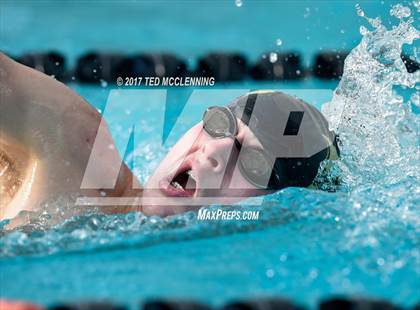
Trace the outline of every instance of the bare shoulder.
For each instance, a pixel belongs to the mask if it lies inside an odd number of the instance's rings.
[[[111,147],[114,143],[105,120],[101,117],[100,113],[73,90],[51,77],[16,62],[0,52],[0,136],[10,145],[20,145],[24,151],[19,158],[26,159],[25,154],[30,154],[34,160],[18,160],[22,163],[19,170],[22,176],[28,171],[32,171],[29,162],[37,165],[37,174],[32,177],[22,178],[22,188],[28,184],[27,180],[33,180],[29,199],[24,203],[17,200],[17,192],[6,208],[11,218],[21,210],[36,210],[40,203],[58,196],[63,197],[81,193],[81,184],[94,146],[97,141],[104,146],[94,158],[96,170],[93,176],[98,185],[97,189],[83,192],[84,195],[98,195],[103,180],[114,175],[118,175],[114,188],[106,191],[110,196],[132,195],[136,196],[138,191],[133,192],[133,182],[139,188],[138,182],[129,169],[123,162],[115,147]],[[17,159],[19,155],[17,151],[7,157]],[[99,141],[97,135],[100,129],[101,133]],[[120,213],[126,209],[117,208]],[[17,207],[10,209],[13,204]]]
[[[78,110],[99,123],[100,119],[100,114],[80,96],[78,94],[62,83],[53,78],[17,62],[0,52],[0,82],[3,90],[2,97],[5,100],[4,103],[12,103],[20,105],[25,104],[29,102],[36,103],[59,113],[69,112]]]

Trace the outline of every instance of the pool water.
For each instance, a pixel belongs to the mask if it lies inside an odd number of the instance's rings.
[[[166,1],[147,6],[143,3],[128,3],[125,7],[104,2],[104,11],[127,15],[122,24],[108,23],[104,14],[98,14],[95,5],[72,6],[68,3],[46,2],[37,5],[24,3],[2,5],[2,47],[15,54],[26,50],[61,46],[68,57],[75,57],[91,47],[109,48],[109,37],[115,39],[113,47],[123,49],[159,49],[169,46],[171,50],[191,59],[211,49],[240,49],[253,58],[265,49],[276,48],[276,39],[281,38],[285,47],[301,50],[307,61],[320,48],[352,48],[361,42],[348,58],[343,82],[327,82],[311,79],[294,82],[244,82],[215,86],[225,91],[239,89],[279,89],[301,97],[325,112],[343,139],[343,160],[333,168],[343,176],[343,186],[335,192],[290,188],[266,197],[260,207],[243,204],[225,208],[261,210],[259,221],[198,221],[194,212],[162,219],[135,214],[106,216],[94,214],[72,218],[52,228],[47,227],[48,214],[23,230],[2,233],[0,239],[0,297],[25,299],[47,305],[57,301],[104,298],[119,301],[134,308],[139,301],[152,297],[188,297],[217,306],[235,298],[259,296],[283,296],[312,307],[323,298],[339,294],[386,298],[408,307],[419,301],[420,273],[420,233],[418,155],[418,109],[418,74],[406,75],[397,64],[380,65],[416,38],[409,50],[417,47],[418,35],[408,23],[390,19],[400,32],[376,28],[356,14],[353,1],[328,3],[308,1],[257,4],[245,1],[239,9],[233,1],[201,6],[186,0],[173,8]],[[120,114],[106,116],[118,147],[126,138],[129,123],[143,116],[141,126],[147,129],[132,155],[136,174],[144,181],[168,149],[190,124],[200,118],[202,109],[210,103],[203,94],[203,101],[196,106],[196,112],[182,118],[180,127],[175,126],[164,145],[157,142],[163,133],[155,128],[153,117],[166,110],[161,106],[126,102]],[[116,88],[73,84],[73,88],[102,112]],[[367,2],[361,6],[369,17],[383,16],[381,25],[391,28],[388,22],[390,3]],[[170,89],[173,105],[166,107],[173,124],[191,89]],[[71,18],[53,14],[47,19],[34,19],[42,11],[59,12],[61,5],[86,21],[79,24]],[[17,42],[11,38],[28,30],[30,26],[38,35]],[[52,34],[45,31],[51,24],[58,25],[58,31]],[[194,11],[198,14],[191,14],[180,24],[179,15]],[[359,25],[365,25],[372,33],[359,33]],[[216,16],[227,21],[225,25],[206,16]],[[280,26],[296,24],[296,29],[286,31]],[[391,52],[379,60],[377,50]],[[401,97],[391,91],[393,85],[399,86]],[[56,200],[54,207],[63,207],[67,202]],[[415,7],[411,7],[412,17],[419,17]],[[152,19],[158,11],[163,16],[161,20]],[[135,22],[135,12],[145,18]],[[227,31],[217,31],[221,24]],[[385,42],[395,43],[383,48]],[[13,16],[14,27],[9,26]],[[124,36],[115,35],[123,30]],[[173,42],[173,35],[180,39]],[[347,14],[336,14],[339,10]]]

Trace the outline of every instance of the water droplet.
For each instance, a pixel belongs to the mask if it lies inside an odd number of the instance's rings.
[[[105,80],[101,79],[100,78],[101,87],[105,88],[109,85],[108,84]]]
[[[242,0],[235,0],[235,5],[238,7],[242,7],[243,3]]]
[[[317,278],[319,273],[317,269],[316,268],[312,268],[309,273],[309,277],[312,279],[313,279]]]
[[[311,11],[309,7],[306,7],[305,10],[305,12],[303,16],[304,18],[308,18],[311,14]]]
[[[394,264],[395,268],[399,269],[403,267],[404,266],[404,262],[401,260],[397,260]]]
[[[356,4],[355,7],[358,15],[362,17],[366,16],[365,15],[364,11],[361,9],[360,4]]]
[[[399,19],[406,18],[410,16],[411,14],[411,9],[400,4],[397,4],[393,6],[392,7],[390,11],[390,15],[394,16]]]
[[[276,45],[279,46],[281,46],[283,43],[281,39],[279,37],[276,41]]]
[[[369,33],[369,32],[365,26],[360,26],[359,30],[361,35],[365,36],[365,35]]]
[[[269,279],[270,278],[274,277],[274,270],[272,269],[267,269],[266,271],[266,275]]]
[[[277,62],[278,58],[278,57],[277,53],[271,52],[273,53],[270,53],[269,59],[271,63],[273,63]]]

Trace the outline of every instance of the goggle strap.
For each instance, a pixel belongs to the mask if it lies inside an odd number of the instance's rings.
[[[248,125],[250,121],[256,101],[258,95],[256,94],[258,93],[253,93],[248,95],[246,103],[242,114],[241,121],[246,125]]]

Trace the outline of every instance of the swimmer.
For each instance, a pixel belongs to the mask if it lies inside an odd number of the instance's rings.
[[[23,210],[35,211],[46,201],[62,196],[100,197],[104,192],[107,197],[141,197],[142,204],[102,208],[105,212],[114,213],[141,211],[146,214],[164,216],[198,208],[203,198],[212,198],[218,203],[239,201],[247,197],[265,195],[290,186],[307,187],[311,185],[323,160],[337,158],[338,150],[334,133],[329,131],[327,122],[320,112],[303,101],[280,92],[266,91],[253,92],[243,95],[229,104],[211,107],[206,110],[201,121],[186,132],[172,148],[142,189],[136,178],[124,163],[121,167],[111,164],[122,161],[115,147],[108,148],[95,157],[95,166],[113,176],[117,170],[118,179],[113,189],[80,190],[82,181],[95,139],[103,139],[104,145],[114,145],[105,123],[98,112],[72,90],[54,79],[16,62],[0,53],[0,198],[0,219],[11,219]],[[186,200],[184,205],[176,203],[180,197]],[[107,133],[96,136],[99,131]]]

